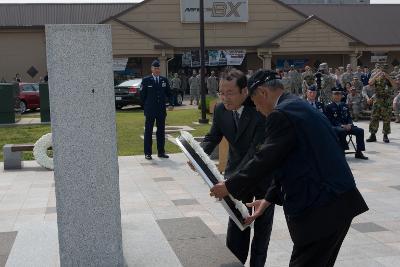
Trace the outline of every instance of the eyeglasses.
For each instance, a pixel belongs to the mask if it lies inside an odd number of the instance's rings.
[[[225,94],[226,93],[217,92],[219,93],[217,93],[219,97],[227,97],[229,98],[238,94],[240,93],[235,92],[237,93],[231,92],[229,92]]]

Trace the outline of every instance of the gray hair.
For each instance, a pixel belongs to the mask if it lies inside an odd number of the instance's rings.
[[[279,79],[275,79],[268,81],[263,84],[271,90],[273,91],[280,90],[278,89],[284,90],[284,86],[281,80]]]

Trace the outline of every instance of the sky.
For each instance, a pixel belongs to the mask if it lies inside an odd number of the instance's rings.
[[[52,3],[133,3],[140,2],[143,0],[0,0],[0,3]],[[371,4],[400,4],[400,0],[370,0]]]

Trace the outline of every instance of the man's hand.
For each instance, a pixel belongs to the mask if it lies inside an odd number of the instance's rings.
[[[229,195],[229,193],[225,185],[225,182],[220,182],[210,189],[210,196],[220,199],[221,199]]]
[[[245,224],[250,224],[257,218],[263,214],[266,209],[267,208],[272,204],[264,199],[260,199],[262,200],[256,200],[251,203],[247,203],[246,206],[250,208],[254,207],[254,211],[252,215],[245,219]]]
[[[372,104],[372,99],[370,98],[367,99],[367,104],[370,105]]]

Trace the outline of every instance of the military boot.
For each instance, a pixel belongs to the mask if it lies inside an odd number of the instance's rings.
[[[376,136],[375,134],[371,133],[370,137],[365,141],[370,142],[376,142],[377,141]]]
[[[385,143],[389,143],[389,139],[387,134],[385,134],[384,133],[383,140]]]

